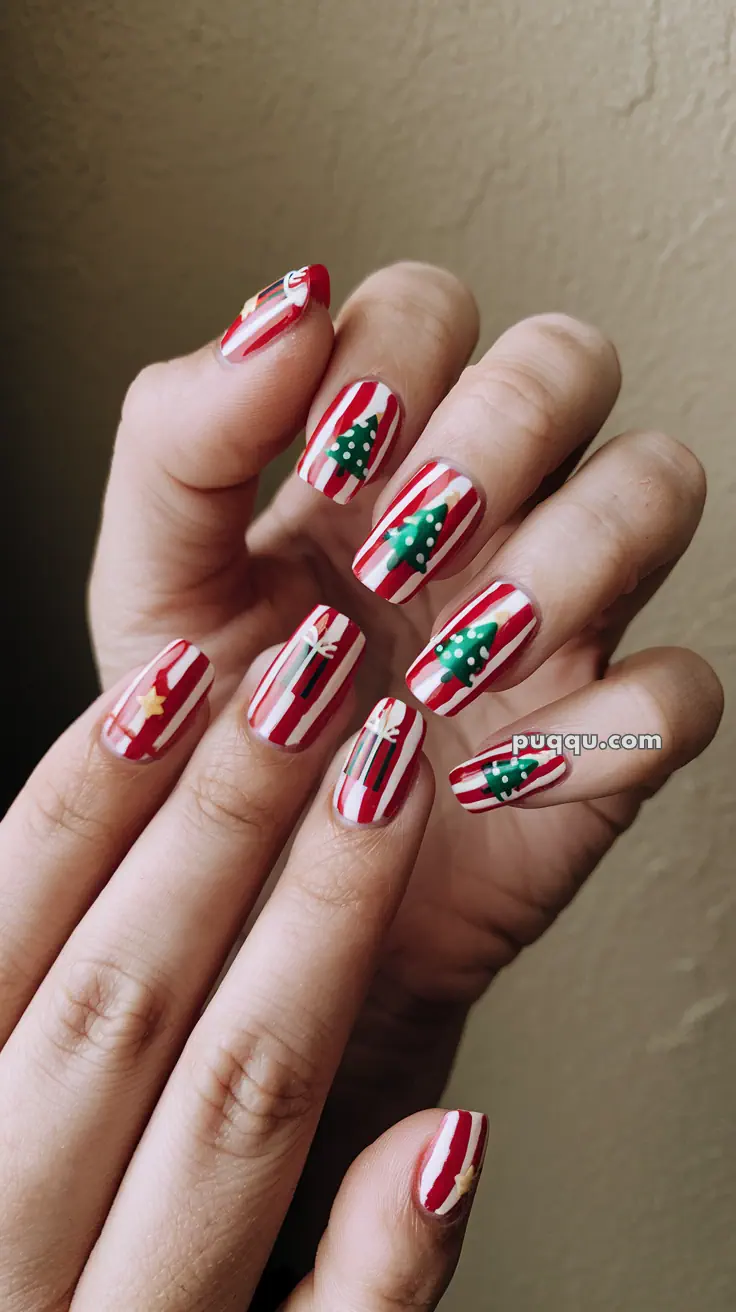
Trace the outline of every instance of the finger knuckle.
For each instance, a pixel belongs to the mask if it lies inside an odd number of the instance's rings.
[[[190,776],[186,783],[187,813],[197,829],[208,835],[231,835],[241,840],[247,834],[258,840],[275,821],[258,797],[252,794],[246,794],[241,785],[213,762]]]
[[[554,312],[532,316],[522,322],[519,326],[535,336],[543,347],[562,353],[566,360],[572,359],[577,363],[582,358],[594,364],[600,364],[620,381],[621,368],[617,351],[609,337],[594,325],[564,313]]]
[[[632,550],[632,532],[627,510],[612,494],[602,503],[595,497],[575,496],[571,493],[565,504],[565,536],[570,543],[595,543],[596,560],[604,561],[609,592],[612,600],[621,594],[630,593],[639,581],[639,571],[637,559]]]
[[[64,1059],[81,1060],[105,1069],[119,1071],[133,1068],[140,1057],[169,1026],[171,1007],[168,991],[160,984],[138,977],[111,960],[90,959],[75,961],[64,973],[56,985],[46,1017],[45,1033],[53,1048]]]
[[[206,1150],[241,1159],[251,1159],[286,1148],[320,1103],[323,1093],[319,1087],[314,1065],[284,1036],[259,1024],[233,1030],[201,1054],[194,1064],[192,1087],[196,1097],[194,1141]]]

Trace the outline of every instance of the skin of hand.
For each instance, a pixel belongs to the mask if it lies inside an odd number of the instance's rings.
[[[321,294],[269,336],[261,324],[270,300],[248,302],[221,344],[143,371],[128,393],[116,445],[90,593],[92,631],[104,683],[174,632],[189,632],[213,654],[224,697],[263,648],[285,639],[312,606],[325,602],[349,614],[366,634],[368,655],[358,687],[361,710],[383,692],[406,696],[406,674],[426,646],[462,627],[463,607],[504,580],[534,630],[479,695],[460,659],[442,679],[442,657],[429,647],[430,684],[468,701],[454,714],[430,714],[426,748],[438,781],[437,798],[414,873],[385,943],[376,975],[339,1072],[312,1158],[327,1200],[353,1152],[398,1116],[439,1096],[469,1009],[503,967],[544,932],[652,793],[711,741],[722,711],[721,687],[711,668],[690,650],[657,649],[611,663],[620,636],[684,552],[702,514],[706,480],[695,456],[671,436],[645,431],[617,436],[577,467],[613,407],[621,383],[617,352],[597,330],[564,315],[539,315],[508,330],[478,363],[468,366],[479,322],[472,296],[450,273],[422,265],[402,264],[373,273],[348,299],[333,327]],[[662,749],[597,752],[533,762],[562,778],[527,798],[495,793],[492,779],[472,793],[480,806],[511,801],[486,817],[458,805],[467,768],[453,791],[445,780],[461,763],[529,731],[660,734]],[[382,386],[379,411],[364,410],[358,434],[378,446],[390,394],[398,403],[399,418],[383,445],[380,472],[360,478],[339,418],[342,396],[360,380]],[[258,475],[305,424],[312,464],[288,477],[269,506],[253,521]],[[413,525],[427,542],[426,509],[441,509],[453,541],[447,560],[422,568],[394,506],[419,513]],[[290,1252],[301,1271],[314,1245],[303,1217]],[[482,612],[500,639],[515,617],[501,603]],[[403,488],[429,481],[424,502],[402,502]],[[410,686],[425,698],[427,685],[417,676]],[[411,596],[397,605],[396,581]]]
[[[275,752],[255,727],[257,706],[283,694],[278,651],[257,662],[208,728],[208,698],[215,674],[205,653],[177,638],[86,712],[49,751],[0,824],[0,1178],[0,1306],[9,1312],[219,1312],[250,1305],[289,1205],[336,1069],[419,851],[435,789],[423,750],[423,716],[395,698],[381,698],[357,737],[330,759],[354,708],[349,683],[364,644],[361,633],[343,614],[321,610],[289,656],[288,688],[328,690],[330,715],[314,715],[318,697],[300,699],[299,753]],[[435,1307],[453,1274],[484,1157],[488,1126],[482,1112],[425,1110],[392,1127],[354,1161],[341,1184],[311,1272],[276,1292],[285,1312],[361,1312]],[[232,952],[241,924],[254,910],[276,855],[301,815],[302,823],[281,875],[243,946]],[[277,812],[267,804],[275,790],[282,794]]]

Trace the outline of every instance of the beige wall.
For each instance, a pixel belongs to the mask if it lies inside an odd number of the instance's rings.
[[[57,626],[62,693],[49,690],[41,736],[85,693],[90,675],[83,644],[81,586],[117,407],[127,378],[147,359],[189,348],[225,324],[246,293],[287,267],[318,258],[331,264],[338,297],[374,265],[406,255],[446,263],[472,282],[484,310],[484,344],[512,320],[536,309],[561,308],[599,322],[619,344],[627,382],[615,423],[664,425],[693,445],[711,474],[710,510],[696,546],[637,627],[629,643],[693,643],[731,682],[736,621],[734,412],[736,320],[736,22],[726,0],[331,0],[166,0],[75,0],[74,5],[29,0],[8,7],[1,21],[9,75],[0,92],[12,128],[5,166],[14,200],[2,256],[7,283],[5,356],[11,425],[4,458],[17,460],[13,485],[26,508],[16,535],[26,568],[20,588],[9,570],[7,615],[32,605],[37,629]],[[736,966],[733,787],[736,735],[732,721],[701,763],[670,785],[547,939],[503,977],[474,1019],[453,1085],[453,1096],[493,1115],[494,1143],[462,1270],[444,1306],[502,1312],[726,1312],[736,1306],[736,1044],[734,1037]],[[27,643],[19,680],[48,679],[49,647]]]

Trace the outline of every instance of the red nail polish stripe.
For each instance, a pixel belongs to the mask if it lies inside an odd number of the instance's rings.
[[[406,683],[415,697],[435,713],[450,717],[472,701],[500,675],[537,627],[537,619],[528,597],[511,583],[496,582],[475,597],[456,613],[420,654],[407,672]]]
[[[398,812],[408,792],[425,735],[425,725],[421,714],[397,699],[390,697],[380,700],[366,722],[348,756],[335,788],[335,806],[343,817],[358,824],[368,824],[390,819]]]
[[[106,743],[116,754],[127,759],[143,762],[154,760],[173,744],[182,734],[205,697],[213,681],[215,671],[208,658],[194,645],[182,638],[172,642],[160,652],[122,694],[103,726],[103,736]]]
[[[532,746],[519,754],[513,752],[513,745],[510,740],[483,752],[454,768],[449,777],[454,794],[465,809],[471,812],[481,812],[501,806],[532,793],[542,791],[557,782],[567,771],[567,762],[563,755],[549,748],[535,750]]]
[[[312,298],[329,307],[330,295],[329,274],[323,265],[311,265],[290,272],[249,299],[220,341],[220,349],[223,356],[233,362],[240,362],[253,351],[265,345],[301,317]]]
[[[262,678],[248,708],[248,722],[262,738],[286,748],[303,749],[315,740],[346,695],[365,645],[365,639],[359,627],[349,618],[329,606],[320,605],[311,612],[288,641]]]
[[[355,557],[352,570],[362,584],[385,599],[398,603],[406,602],[421,589],[435,570],[451,558],[475,528],[482,514],[481,498],[470,480],[442,461],[432,461],[420,468],[395,499]]]
[[[474,1186],[482,1167],[488,1132],[488,1118],[482,1113],[459,1110],[446,1113],[420,1175],[419,1186],[419,1200],[427,1210],[438,1215],[447,1215]]]
[[[347,504],[361,488],[375,476],[389,452],[398,433],[401,417],[398,399],[385,384],[372,380],[363,380],[348,385],[339,392],[323,416],[309,440],[297,467],[298,476],[339,504]]]

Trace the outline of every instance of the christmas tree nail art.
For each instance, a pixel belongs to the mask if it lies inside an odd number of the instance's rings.
[[[102,737],[105,745],[117,755],[131,761],[153,762],[176,743],[192,722],[214,679],[214,669],[206,655],[186,639],[176,639],[162,650],[133,681],[120,697],[104,723]]]
[[[421,714],[397,699],[389,697],[381,700],[374,708],[349,753],[335,788],[334,801],[337,810],[345,818],[359,824],[370,824],[389,820],[396,814],[408,794],[425,734],[425,725]]]
[[[246,301],[240,312],[220,341],[220,353],[230,362],[240,362],[257,349],[265,345],[299,319],[312,299],[329,308],[330,298],[330,284],[328,271],[323,265],[311,265],[290,272]]]
[[[433,461],[421,468],[394,500],[356,556],[352,570],[361,583],[387,600],[402,603],[407,601],[421,589],[435,570],[448,562],[472,533],[482,516],[481,498],[470,480],[443,462]]]
[[[459,610],[419,655],[407,672],[407,685],[417,699],[438,715],[452,716],[492,685],[532,635],[537,627],[537,620],[529,598],[511,583],[496,582],[479,594]]]
[[[451,634],[447,641],[438,643],[434,649],[435,654],[445,667],[445,671],[441,676],[441,683],[449,683],[454,677],[466,686],[471,687],[474,678],[483,667],[490,657],[490,650],[498,630],[498,625],[495,621],[484,624],[472,625]]]
[[[549,787],[562,778],[567,773],[567,763],[564,756],[550,748],[542,748],[520,755],[514,754],[512,742],[508,741],[481,753],[455,768],[449,776],[452,790],[464,808],[472,812],[481,812],[498,807]]]
[[[448,511],[455,502],[457,497],[451,497],[435,506],[417,512],[405,518],[399,526],[389,528],[386,536],[391,543],[393,550],[388,559],[388,569],[393,570],[404,562],[420,573],[425,574],[433,551],[439,540]]]
[[[374,380],[363,380],[348,385],[339,392],[309,439],[297,467],[298,475],[312,486],[340,504],[347,504],[362,487],[374,477],[383,464],[398,436],[401,420],[401,411],[397,397],[385,385]]]
[[[284,646],[263,677],[249,705],[247,716],[251,728],[263,739],[293,751],[302,750],[314,742],[347,694],[365,646],[365,639],[359,627],[345,615],[327,605],[320,605],[311,612]]]

